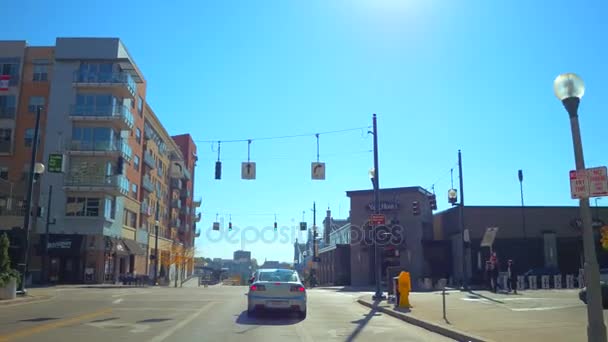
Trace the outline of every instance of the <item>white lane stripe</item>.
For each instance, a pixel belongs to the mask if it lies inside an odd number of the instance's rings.
[[[163,334],[157,336],[148,342],[161,342],[189,323],[195,319],[204,312],[209,310],[215,303],[214,302],[210,302],[204,306],[194,313],[178,323],[170,327],[169,329],[165,330]]]
[[[123,298],[119,298],[115,300],[114,299],[113,304],[117,304],[121,303],[124,299]]]
[[[566,306],[559,306],[547,307],[527,308],[509,308],[510,310],[518,312],[529,311],[544,311],[562,309],[563,309],[582,306],[580,305],[568,305]]]

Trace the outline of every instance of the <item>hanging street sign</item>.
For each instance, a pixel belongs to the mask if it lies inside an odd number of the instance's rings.
[[[50,154],[48,158],[48,172],[53,173],[63,173],[65,170],[65,166],[64,162],[65,160],[63,154]]]
[[[247,180],[252,180],[256,179],[256,163],[254,162],[244,162],[242,163],[241,174],[241,178]]]
[[[300,230],[302,231],[306,231],[307,229],[307,222],[300,222]]]
[[[311,165],[311,178],[314,180],[324,180],[325,178],[325,163],[321,162],[312,162]]]
[[[216,230],[220,230],[220,226],[219,222],[213,222],[213,228],[211,229]]]
[[[581,199],[593,197],[599,197],[608,196],[608,174],[606,166],[602,167],[599,167],[582,170],[571,170],[569,174],[571,191],[571,199]]]

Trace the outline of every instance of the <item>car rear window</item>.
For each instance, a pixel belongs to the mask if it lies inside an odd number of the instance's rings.
[[[273,271],[269,272],[260,272],[259,279],[259,281],[268,281],[289,282],[297,282],[298,280],[296,273],[292,271]]]

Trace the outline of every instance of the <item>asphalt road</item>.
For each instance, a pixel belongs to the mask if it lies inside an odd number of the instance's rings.
[[[308,316],[305,320],[283,313],[267,313],[249,319],[246,314],[246,287],[219,286],[206,288],[193,286],[181,288],[95,288],[67,287],[48,290],[54,297],[46,301],[8,306],[0,306],[0,342],[11,341],[30,341],[63,342],[69,341],[108,342],[121,340],[158,342],[165,341],[282,341],[450,341],[443,337],[364,307],[355,302],[355,298],[362,294],[318,289],[309,290]]]

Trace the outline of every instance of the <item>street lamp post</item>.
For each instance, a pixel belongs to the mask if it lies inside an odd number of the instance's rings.
[[[22,279],[19,292],[26,293],[25,284],[27,278],[28,266],[29,242],[30,218],[32,207],[33,188],[36,174],[42,174],[44,171],[44,165],[40,163],[36,163],[40,125],[40,119],[42,106],[37,106],[34,134],[33,138],[27,186],[26,201],[26,206],[24,214],[24,221],[23,225],[24,233],[24,242],[22,260]]]
[[[592,226],[592,216],[588,197],[579,199],[581,215],[583,223],[583,241],[585,260],[585,275],[587,290],[587,306],[588,324],[587,331],[588,341],[600,341],[605,342],[607,337],[603,314],[599,272],[595,248]],[[569,115],[570,119],[576,166],[576,171],[585,171],[585,166],[583,150],[578,117],[578,109],[580,100],[584,93],[584,84],[581,78],[572,73],[566,73],[558,76],[554,81],[554,91],[556,96],[563,104]]]
[[[154,250],[155,248],[154,257],[154,284],[152,285],[158,285],[158,258],[159,260],[158,251],[158,243],[159,223],[160,225],[159,218],[159,202],[158,198],[156,202],[155,213],[155,243]]]
[[[373,145],[374,167],[373,171],[370,174],[370,178],[373,184],[374,204],[374,214],[380,214],[379,191],[379,179],[378,156],[377,118],[375,113],[373,114],[373,131],[371,132],[373,135]],[[374,267],[376,272],[375,279],[376,291],[372,298],[374,300],[380,300],[384,299],[383,292],[381,288],[381,257],[377,242],[376,231],[377,226],[374,225],[373,227],[374,259],[375,263]]]

